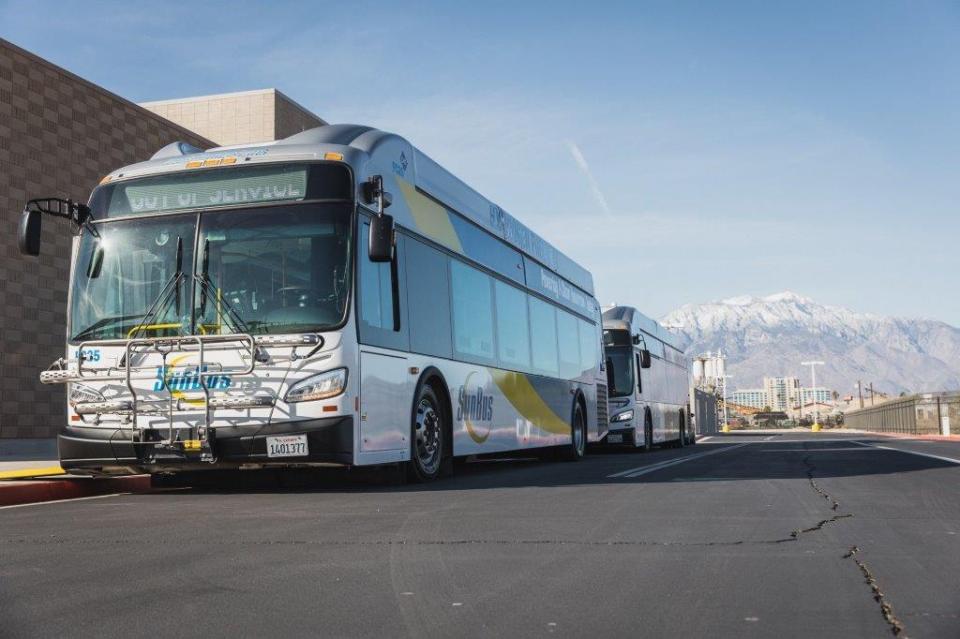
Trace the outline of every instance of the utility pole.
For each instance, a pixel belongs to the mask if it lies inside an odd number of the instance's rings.
[[[816,386],[815,367],[819,365],[824,365],[824,362],[820,361],[806,361],[801,363],[801,365],[810,366],[812,379],[812,384],[811,393],[813,397],[814,405],[814,413],[815,415],[813,427],[814,430],[819,430],[819,412],[816,394]],[[802,403],[802,390],[801,392],[801,405]]]
[[[859,398],[859,408],[862,409],[864,408],[862,381],[858,379],[857,386]]]
[[[874,394],[873,383],[871,382],[869,386],[870,400],[870,405],[873,406],[874,404]]]

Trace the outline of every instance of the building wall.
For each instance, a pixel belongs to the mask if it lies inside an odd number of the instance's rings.
[[[65,401],[61,386],[44,386],[38,383],[38,373],[64,354],[67,285],[72,230],[64,220],[44,219],[42,254],[37,258],[20,257],[15,241],[19,214],[28,198],[48,196],[70,197],[84,201],[102,176],[120,166],[147,159],[162,146],[179,139],[201,147],[210,147],[213,143],[21,49],[0,38],[0,211],[4,230],[0,238],[0,438],[53,437],[64,423]]]
[[[770,406],[767,394],[764,389],[738,389],[732,393],[731,400],[733,403],[749,407],[762,409],[766,407]]]
[[[275,89],[259,90],[140,103],[143,107],[186,128],[196,132],[222,146],[273,141],[326,123],[322,120]]]

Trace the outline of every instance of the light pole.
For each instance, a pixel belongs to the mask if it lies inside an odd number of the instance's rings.
[[[723,381],[722,391],[723,399],[723,429],[727,428],[728,413],[727,406],[727,385],[726,380],[731,378],[734,376],[732,375],[725,374],[721,377]]]
[[[806,361],[801,363],[801,365],[810,366],[812,379],[811,393],[813,397],[814,407],[814,423],[812,427],[813,430],[819,430],[819,413],[816,395],[816,386],[815,367],[819,365],[824,365],[824,362],[820,361]],[[802,412],[802,391],[801,389],[801,414]]]

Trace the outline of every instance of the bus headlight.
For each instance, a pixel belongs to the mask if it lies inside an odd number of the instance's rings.
[[[620,413],[611,418],[612,423],[620,422],[624,422],[632,420],[635,412],[631,409]]]
[[[292,385],[286,394],[285,399],[287,403],[328,399],[342,394],[346,388],[347,372],[346,368],[340,368],[307,378]]]
[[[102,393],[86,385],[78,383],[70,383],[69,399],[68,401],[71,407],[76,407],[77,403],[92,402],[106,401]]]

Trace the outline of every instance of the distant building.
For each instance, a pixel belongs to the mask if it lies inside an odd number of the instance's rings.
[[[767,392],[763,389],[736,389],[730,397],[730,401],[736,404],[752,408],[762,409],[769,406],[767,399]]]
[[[785,411],[797,403],[800,393],[800,383],[798,378],[794,377],[765,377],[763,380],[763,388],[766,393],[769,407],[774,411]]]
[[[323,120],[295,102],[278,90],[272,89],[258,90],[139,103],[141,107],[199,134],[221,146],[263,142],[284,138],[299,132],[326,124]]]
[[[767,408],[776,412],[786,412],[803,405],[815,403],[826,404],[832,402],[833,392],[830,388],[818,387],[814,389],[802,388],[799,379],[795,377],[764,377],[762,388],[746,389],[736,389],[730,396],[730,402],[743,406],[760,409]]]
[[[805,405],[815,402],[821,404],[825,404],[833,402],[833,390],[822,387],[815,388],[803,388],[801,392],[802,394],[802,403]]]

